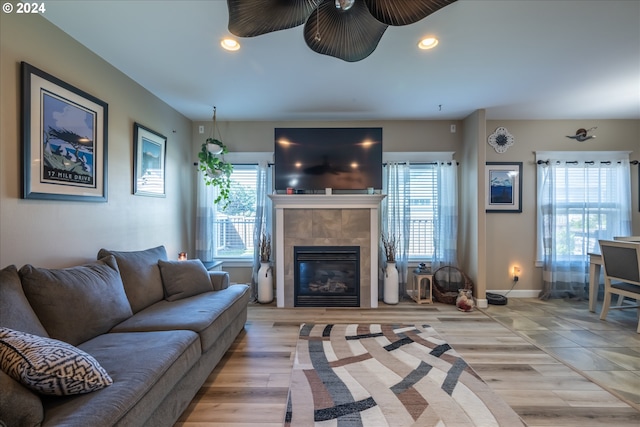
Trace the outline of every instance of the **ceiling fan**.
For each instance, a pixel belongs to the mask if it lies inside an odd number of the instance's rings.
[[[414,23],[458,0],[227,0],[229,12],[229,31],[239,37],[252,37],[298,26],[305,22],[304,37],[307,45],[317,53],[335,57],[348,62],[360,61],[370,55],[375,49],[388,26],[400,26]]]

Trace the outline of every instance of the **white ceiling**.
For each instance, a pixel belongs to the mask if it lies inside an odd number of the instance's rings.
[[[226,0],[200,1],[47,1],[46,18],[191,120],[210,120],[215,104],[218,120],[415,120],[462,119],[477,109],[486,109],[488,119],[640,119],[640,0],[461,0],[410,26],[388,28],[374,54],[359,62],[351,63],[312,52],[303,41],[302,26],[243,40],[240,52],[224,52],[218,45],[222,37],[229,35]],[[441,43],[432,51],[419,51],[415,44],[426,34],[436,34]]]

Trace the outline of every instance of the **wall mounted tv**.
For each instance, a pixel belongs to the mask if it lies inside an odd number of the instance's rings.
[[[274,150],[275,172],[275,189],[279,191],[289,188],[306,191],[324,190],[328,188],[339,190],[364,190],[369,188],[382,189],[382,128],[275,128],[275,146]]]

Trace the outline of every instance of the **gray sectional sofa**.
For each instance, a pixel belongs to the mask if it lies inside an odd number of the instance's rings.
[[[46,269],[25,265],[18,271],[14,265],[0,270],[0,416],[0,426],[172,426],[245,326],[250,293],[247,285],[229,285],[229,274],[219,271],[209,272],[199,260],[167,261],[165,247],[127,253],[100,249],[97,262],[65,269]]]

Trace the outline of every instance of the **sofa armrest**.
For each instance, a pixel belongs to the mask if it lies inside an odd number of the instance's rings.
[[[28,389],[8,375],[4,372],[0,370],[0,425],[5,426],[40,426],[44,419],[44,409],[40,397],[34,392]]]
[[[222,290],[228,288],[230,283],[229,273],[224,271],[208,271],[209,277],[213,286],[214,291]]]

